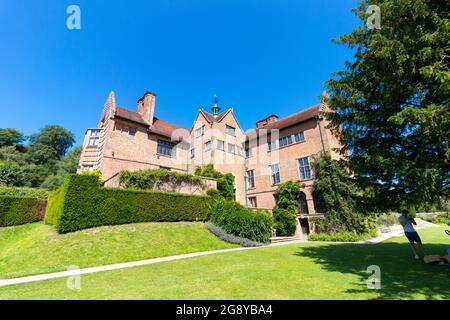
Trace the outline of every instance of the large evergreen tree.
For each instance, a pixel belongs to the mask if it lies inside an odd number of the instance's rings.
[[[354,61],[346,63],[346,69],[335,73],[327,83],[330,93],[329,105],[333,112],[325,114],[348,149],[350,170],[355,176],[359,185],[371,194],[374,206],[380,209],[394,208],[403,202],[414,206],[449,196],[449,168],[450,108],[449,101],[450,83],[449,60],[449,37],[450,23],[448,19],[449,4],[447,0],[365,0],[354,11],[364,22],[368,17],[366,10],[369,5],[378,5],[381,13],[381,29],[367,29],[365,22],[351,33],[340,37],[337,42],[346,45],[355,52]]]

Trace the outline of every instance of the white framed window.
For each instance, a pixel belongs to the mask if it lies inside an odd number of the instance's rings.
[[[275,185],[280,183],[281,181],[280,173],[280,169],[279,164],[272,164],[274,165],[270,165],[271,175],[272,185]]]
[[[226,133],[230,135],[235,136],[235,131],[236,129],[234,127],[227,125],[226,126]]]
[[[196,152],[195,148],[191,148],[190,153],[192,158],[193,157],[195,156],[195,152]]]
[[[303,180],[311,179],[311,172],[309,160],[309,157],[302,157],[304,158],[297,159],[299,171],[300,179]]]
[[[294,138],[295,136],[295,142],[301,142],[305,140],[304,133],[305,132],[301,131],[296,133],[295,132]]]
[[[234,154],[235,152],[235,145],[233,144],[228,143],[228,153],[230,153]]]
[[[224,141],[222,140],[217,140],[217,149],[220,150],[224,151]]]
[[[211,149],[211,141],[207,141],[205,144],[205,151],[210,151]]]
[[[91,130],[90,136],[88,144],[88,146],[97,146],[99,142],[100,138],[101,130]]]
[[[256,188],[255,187],[255,179],[254,170],[249,170],[248,172],[247,170],[248,187],[250,189]]]
[[[203,125],[199,127],[195,130],[195,137],[197,138],[203,136],[204,132],[204,125]]]
[[[252,148],[246,148],[245,151],[245,155],[247,158],[252,157]]]

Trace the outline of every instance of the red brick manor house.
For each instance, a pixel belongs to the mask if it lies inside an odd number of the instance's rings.
[[[87,129],[78,170],[100,169],[105,182],[122,170],[163,169],[192,173],[198,165],[213,163],[216,170],[226,173],[232,173],[235,178],[236,201],[253,208],[272,209],[277,200],[276,185],[289,180],[299,180],[303,185],[299,207],[299,232],[308,232],[308,216],[323,213],[321,202],[312,189],[314,178],[312,163],[315,156],[326,150],[330,152],[333,158],[341,157],[333,150],[340,147],[339,142],[327,127],[327,122],[319,113],[327,107],[325,103],[321,103],[288,116],[281,118],[274,114],[256,122],[255,129],[244,132],[231,108],[221,112],[216,100],[210,112],[200,109],[195,117],[191,128],[185,128],[155,116],[156,95],[148,90],[138,101],[136,112],[117,105],[114,92],[110,93],[103,108],[97,127]]]

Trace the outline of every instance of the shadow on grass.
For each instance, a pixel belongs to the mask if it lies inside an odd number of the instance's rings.
[[[333,244],[318,246],[305,247],[295,255],[311,258],[327,271],[354,274],[358,275],[361,281],[357,284],[360,288],[347,290],[348,293],[362,293],[375,291],[379,294],[378,299],[450,299],[450,267],[426,264],[421,260],[414,260],[408,244],[398,243],[362,244],[352,244]],[[381,273],[381,289],[368,289],[367,280],[372,273],[367,273],[367,268],[372,265],[380,266]],[[445,254],[448,244],[429,244],[424,246],[428,254]]]

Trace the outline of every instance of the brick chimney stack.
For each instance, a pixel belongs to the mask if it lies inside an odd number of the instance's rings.
[[[156,94],[150,91],[147,91],[143,96],[143,97],[138,100],[138,113],[142,115],[143,119],[146,120],[152,126],[153,122],[155,107]]]
[[[279,119],[277,115],[270,115],[270,116],[264,119],[257,122],[256,125],[257,128],[262,128],[271,123],[278,121],[278,119]]]

